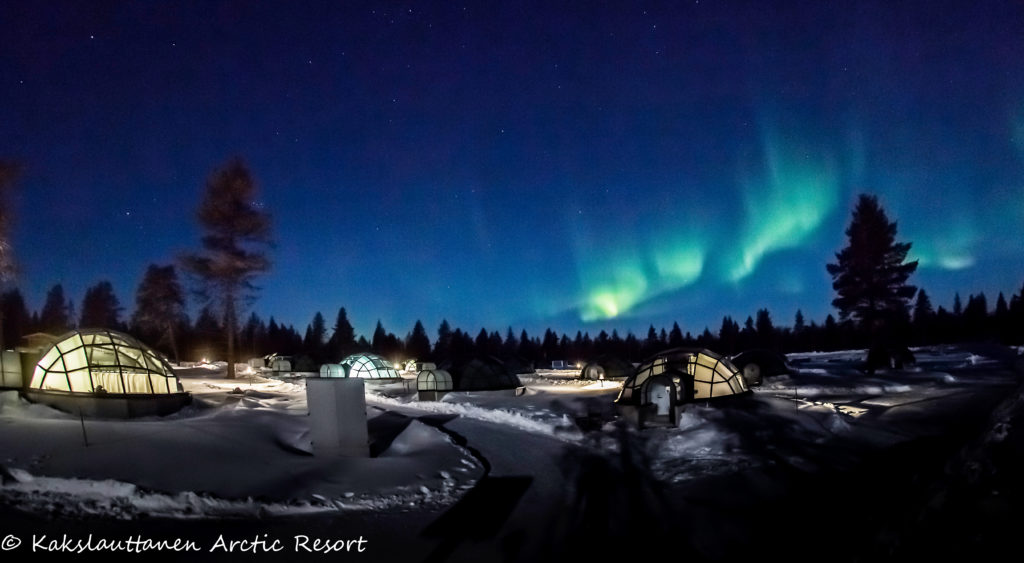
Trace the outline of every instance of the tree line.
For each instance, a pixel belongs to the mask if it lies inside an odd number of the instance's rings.
[[[265,319],[252,311],[234,334],[241,359],[276,353],[294,357],[300,366],[313,371],[322,363],[335,362],[352,353],[372,352],[392,360],[442,361],[454,358],[486,354],[543,367],[553,361],[582,362],[607,353],[636,362],[663,349],[677,347],[704,347],[729,355],[757,347],[785,352],[826,351],[871,346],[874,334],[851,320],[839,321],[830,313],[822,322],[808,321],[798,309],[790,325],[777,325],[768,309],[761,309],[741,322],[725,315],[716,331],[706,327],[698,333],[683,330],[678,321],[668,328],[650,326],[645,334],[599,331],[595,336],[584,330],[571,335],[548,329],[536,335],[514,329],[466,331],[442,321],[431,336],[420,320],[401,337],[390,331],[379,321],[371,335],[357,335],[343,306],[329,327],[323,313],[317,312],[302,331],[271,318]],[[14,287],[1,295],[3,341],[12,345],[31,332],[61,333],[77,327],[106,328],[127,332],[176,360],[225,359],[227,346],[223,316],[204,305],[193,321],[185,312],[185,294],[174,265],[150,265],[136,293],[134,311],[128,316],[108,280],[89,287],[77,308],[58,283],[49,290],[41,310],[30,312],[20,291]],[[950,307],[934,306],[926,290],[918,290],[909,315],[899,322],[909,345],[929,345],[967,341],[996,341],[1008,344],[1024,343],[1024,286],[1008,300],[1000,293],[992,307],[984,293],[969,295],[964,305],[958,293]]]

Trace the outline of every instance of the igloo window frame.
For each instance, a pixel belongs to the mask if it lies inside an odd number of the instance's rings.
[[[28,386],[28,390],[52,393],[66,393],[74,395],[126,395],[130,396],[167,395],[179,393],[178,380],[168,364],[157,352],[128,335],[115,331],[103,329],[74,330],[63,335],[45,352],[37,363]]]
[[[349,365],[348,377],[353,378],[360,378],[370,380],[392,380],[401,378],[397,370],[389,361],[378,355],[369,353],[354,354],[347,357],[339,363]],[[371,373],[375,374],[368,377],[361,374],[364,373]],[[387,374],[382,377],[381,373]]]
[[[657,354],[641,364],[625,382],[615,402],[621,404],[644,405],[644,384],[649,378],[663,374],[674,373],[676,378],[692,380],[692,388],[687,385],[680,385],[676,390],[676,402],[681,403],[740,395],[750,391],[742,374],[727,358],[705,349],[673,349]]]

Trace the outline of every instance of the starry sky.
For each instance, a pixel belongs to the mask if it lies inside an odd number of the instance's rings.
[[[234,155],[244,157],[260,185],[260,205],[272,214],[276,242],[273,271],[261,278],[256,312],[303,329],[317,310],[331,321],[344,305],[358,333],[370,335],[377,320],[401,336],[420,318],[433,336],[442,318],[467,330],[620,330],[644,334],[648,325],[717,330],[723,314],[742,320],[767,306],[778,324],[790,325],[798,307],[809,320],[823,320],[834,297],[825,265],[841,247],[857,193],[876,193],[921,267],[911,279],[948,309],[956,292],[1015,293],[1024,277],[1024,4],[1014,1],[958,2],[495,2],[15,2],[0,4],[0,157],[23,162],[25,172],[10,202],[17,221],[11,238],[22,270],[16,283],[36,311],[53,283],[61,283],[77,304],[90,284],[109,279],[128,313],[145,268],[198,247],[200,234],[194,218],[207,175]]]

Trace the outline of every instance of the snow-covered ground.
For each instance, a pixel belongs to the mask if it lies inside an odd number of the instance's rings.
[[[793,374],[769,378],[750,395],[723,402],[685,405],[675,427],[638,430],[623,426],[612,405],[621,383],[580,381],[577,370],[549,370],[521,376],[526,392],[452,392],[439,401],[419,401],[409,383],[366,386],[371,458],[325,459],[312,455],[302,374],[270,378],[253,374],[237,380],[223,380],[223,370],[206,366],[180,370],[181,382],[195,397],[194,404],[174,416],[124,421],[83,420],[21,399],[13,392],[0,393],[0,508],[64,522],[91,517],[144,523],[148,518],[196,521],[289,519],[293,522],[320,522],[324,519],[393,514],[408,527],[391,535],[402,540],[388,551],[436,549],[458,560],[507,558],[510,541],[517,561],[559,552],[561,545],[589,545],[579,531],[586,526],[611,534],[659,514],[666,523],[701,517],[704,524],[681,534],[701,556],[732,556],[720,546],[706,545],[710,523],[732,519],[729,506],[757,511],[786,499],[823,475],[857,473],[894,450],[955,434],[962,443],[967,420],[982,421],[984,439],[974,453],[1012,433],[1011,423],[1024,399],[1013,401],[1020,376],[990,356],[956,348],[916,349],[917,366],[868,376],[858,370],[864,351],[790,355]],[[474,529],[483,512],[496,521],[468,540],[452,530],[451,522]],[[750,519],[739,518],[731,524],[749,539],[761,533]],[[990,417],[989,411],[1001,403],[1009,404]]]
[[[185,372],[181,382],[194,396],[194,404],[169,417],[129,420],[85,420],[42,406],[28,403],[11,391],[0,394],[0,454],[5,471],[0,497],[25,509],[70,514],[105,514],[121,518],[149,516],[204,517],[236,517],[301,514],[325,511],[378,509],[412,503],[450,503],[460,490],[470,487],[481,474],[480,462],[439,430],[412,419],[404,428],[383,428],[371,434],[371,441],[388,442],[387,448],[372,458],[325,459],[312,455],[303,380],[225,380],[222,371]],[[382,410],[367,408],[370,429]]]

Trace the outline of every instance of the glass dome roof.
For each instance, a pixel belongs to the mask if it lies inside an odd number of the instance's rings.
[[[125,334],[109,330],[76,330],[64,335],[44,353],[36,366],[28,388],[35,390],[77,393],[142,394],[170,394],[180,392],[178,381],[165,360],[150,348]]]
[[[340,364],[347,364],[349,367],[348,377],[356,377],[368,379],[396,379],[400,377],[397,371],[391,363],[385,359],[374,354],[355,354],[344,358]]]

